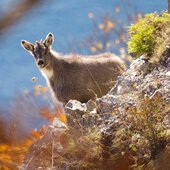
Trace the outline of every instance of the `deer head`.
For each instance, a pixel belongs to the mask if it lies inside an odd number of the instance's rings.
[[[50,61],[50,57],[49,53],[52,46],[53,40],[54,42],[54,37],[52,33],[49,33],[46,37],[44,41],[36,41],[35,44],[33,44],[25,40],[22,40],[21,42],[21,46],[27,51],[31,53],[31,54],[34,58],[36,63],[39,68],[43,68],[47,66],[48,65]]]

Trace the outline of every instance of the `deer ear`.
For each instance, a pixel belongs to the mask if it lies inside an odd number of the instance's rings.
[[[33,44],[25,40],[22,40],[21,42],[21,46],[26,50],[30,52],[33,52],[34,48]]]
[[[47,47],[51,47],[52,44],[54,40],[54,35],[51,33],[49,33],[46,37],[44,41],[44,42]]]

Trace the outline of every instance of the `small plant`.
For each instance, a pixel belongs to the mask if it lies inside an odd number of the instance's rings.
[[[71,126],[60,138],[60,142],[63,147],[63,151],[59,153],[55,153],[54,156],[58,158],[54,160],[54,165],[58,165],[62,167],[68,167],[71,169],[101,169],[108,168],[123,169],[127,169],[132,165],[136,168],[140,168],[145,165],[151,160],[155,158],[165,147],[169,140],[169,138],[166,133],[168,128],[164,122],[165,117],[170,110],[169,105],[160,97],[155,97],[154,99],[146,98],[141,100],[138,106],[133,106],[129,108],[126,112],[125,116],[120,119],[120,124],[115,126],[116,128],[112,128],[108,131],[106,133],[102,133],[96,125],[92,126],[84,126],[82,118],[76,118],[75,125],[77,124],[77,126]],[[118,111],[114,114],[120,114]]]
[[[137,167],[146,165],[150,160],[155,159],[155,158],[165,147],[168,141],[167,131],[168,127],[166,125],[164,121],[165,117],[170,110],[170,109],[169,105],[165,103],[161,97],[157,97],[153,99],[151,99],[147,98],[142,100],[139,105],[140,106],[136,106],[130,107],[127,111],[127,116],[123,117],[122,119],[123,125],[119,128],[115,134],[116,141],[114,138],[112,146],[114,148],[116,145],[118,149],[119,148],[120,153],[127,154],[134,162],[134,166]]]
[[[60,153],[60,158],[59,163],[63,165],[63,167],[67,167],[67,166],[71,169],[99,169],[101,164],[100,160],[102,159],[102,150],[100,146],[100,135],[97,129],[92,129],[88,132],[83,130],[83,131],[81,129],[81,133],[77,132],[78,131],[74,129],[70,129],[67,134],[61,136],[61,142],[64,148],[64,152]]]
[[[170,34],[169,28],[170,22],[170,15],[166,12],[165,12],[160,15],[156,13],[147,14],[144,18],[139,20],[140,21],[133,25],[129,28],[130,39],[128,42],[128,52],[132,54],[134,58],[137,58],[143,55],[152,63],[157,63],[166,50],[166,46],[168,45],[170,38],[169,40]]]

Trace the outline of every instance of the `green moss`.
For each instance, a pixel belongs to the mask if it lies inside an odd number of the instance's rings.
[[[149,61],[154,63],[159,61],[163,53],[165,52],[167,43],[169,40],[170,34],[168,30],[169,30],[170,22],[170,14],[166,13],[159,15],[156,13],[147,14],[144,18],[139,20],[136,24],[132,25],[129,29],[130,38],[128,42],[128,51],[129,53],[133,53],[134,58],[138,58],[142,55],[146,55],[144,56],[149,59]]]

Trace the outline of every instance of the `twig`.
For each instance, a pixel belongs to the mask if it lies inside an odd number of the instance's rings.
[[[9,12],[4,15],[4,16],[0,18],[0,33],[6,29],[7,28],[13,25],[22,17],[23,17],[24,12],[25,13],[36,5],[41,1],[39,0],[22,0],[21,2],[14,7],[13,6],[10,10],[9,8]]]

